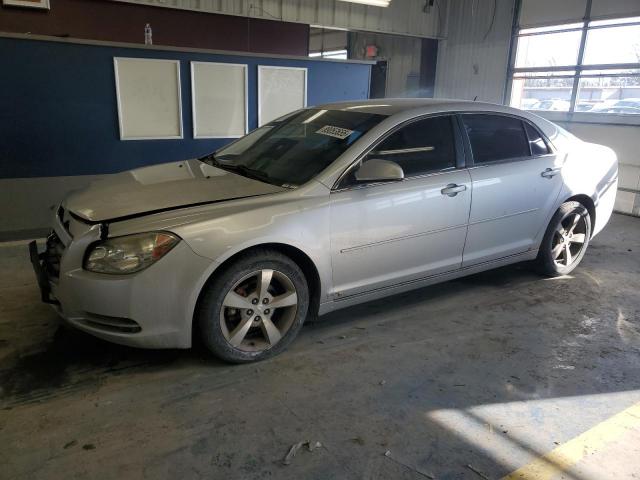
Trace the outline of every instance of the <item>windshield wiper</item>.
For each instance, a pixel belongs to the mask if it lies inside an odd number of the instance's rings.
[[[273,183],[273,179],[270,178],[268,174],[259,170],[250,168],[245,165],[237,165],[229,163],[222,162],[216,159],[215,156],[211,156],[209,160],[212,166],[236,173],[238,173],[246,177],[254,179],[268,183]]]
[[[268,174],[262,171],[248,167],[245,165],[236,165],[232,167],[234,171],[236,171],[249,178],[255,179],[267,183],[273,184],[273,181]]]
[[[271,178],[267,173],[260,170],[250,168],[245,165],[238,165],[222,162],[216,158],[215,154],[211,154],[200,159],[201,161],[205,161],[218,168],[235,173],[238,173],[245,177],[271,184],[281,186],[278,182]]]

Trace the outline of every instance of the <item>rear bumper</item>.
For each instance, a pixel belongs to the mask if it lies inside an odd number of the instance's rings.
[[[195,254],[185,242],[181,242],[165,256],[143,271],[128,275],[109,275],[90,272],[82,269],[82,260],[88,245],[99,238],[97,230],[89,227],[84,235],[69,240],[60,256],[58,276],[52,275],[46,252],[40,254],[34,241],[29,246],[29,253],[40,289],[42,300],[51,304],[63,319],[71,326],[108,341],[141,348],[189,348],[191,344],[193,310],[199,291],[211,267],[211,260]]]

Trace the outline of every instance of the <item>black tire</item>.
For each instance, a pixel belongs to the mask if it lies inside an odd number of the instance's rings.
[[[569,274],[576,268],[582,259],[587,249],[591,235],[591,219],[588,211],[581,203],[574,201],[570,201],[562,204],[552,218],[548,226],[540,246],[539,252],[535,262],[537,270],[543,275],[555,277]],[[565,237],[576,218],[578,218],[574,231],[578,232],[571,235],[584,235],[584,243],[573,242]],[[567,265],[567,248],[569,248],[569,261]],[[555,257],[554,253],[560,251],[560,257]],[[574,249],[577,244],[580,250]]]
[[[269,249],[256,249],[242,256],[214,276],[206,285],[201,296],[196,313],[196,318],[204,344],[213,354],[225,361],[233,363],[245,363],[263,360],[274,356],[285,350],[298,334],[305,320],[309,306],[309,295],[308,286],[304,273],[297,264],[288,257],[277,251]],[[288,329],[275,344],[259,351],[249,351],[231,344],[224,335],[221,314],[225,297],[242,279],[253,272],[267,269],[283,275],[294,285],[297,296],[295,315],[291,311]],[[251,326],[249,332],[255,332]],[[272,312],[275,316],[275,307]],[[222,315],[227,315],[225,310]]]

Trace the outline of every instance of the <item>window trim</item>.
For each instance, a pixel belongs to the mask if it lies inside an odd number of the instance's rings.
[[[455,165],[447,168],[412,176],[405,177],[402,181],[406,181],[416,179],[447,173],[465,168],[466,152],[460,126],[456,120],[457,112],[439,112],[421,115],[404,121],[394,126],[382,134],[367,147],[353,162],[348,165],[338,177],[331,188],[331,192],[339,192],[373,186],[386,185],[391,182],[376,182],[339,186],[345,177],[370,153],[382,142],[405,126],[415,122],[443,116],[449,116],[454,137]]]
[[[461,130],[468,150],[467,157],[467,168],[477,168],[519,162],[557,155],[557,150],[553,144],[543,132],[531,121],[518,115],[503,112],[481,111],[465,111],[455,114],[458,116]],[[507,158],[492,162],[484,163],[476,163],[470,139],[466,130],[463,119],[463,115],[489,115],[513,118],[520,121],[523,132],[527,141],[527,148],[529,152],[528,156],[513,157]],[[549,149],[549,153],[540,155],[534,155],[532,154],[528,135],[524,126],[524,121],[531,126],[538,132]]]
[[[528,141],[529,150],[531,158],[535,158],[544,156],[548,155],[553,152],[552,148],[548,140],[544,134],[531,122],[524,120],[522,121],[525,134]],[[545,154],[535,154],[534,156],[531,146],[531,138],[527,130],[526,125],[528,125],[536,131],[540,137],[547,148],[548,152]]]
[[[563,122],[627,125],[640,125],[640,114],[634,115],[615,113],[596,113],[576,111],[575,108],[578,101],[580,79],[584,78],[583,73],[587,75],[590,70],[609,70],[640,69],[640,63],[624,63],[584,65],[584,58],[588,32],[594,30],[624,26],[636,25],[640,22],[590,26],[593,21],[603,20],[601,16],[593,18],[591,14],[591,1],[585,2],[585,11],[582,21],[570,23],[566,22],[552,23],[535,27],[521,26],[519,22],[521,7],[521,1],[517,1],[514,10],[506,85],[503,94],[503,102],[506,106],[511,104],[511,96],[513,89],[514,76],[520,73],[549,72],[571,70],[575,73],[567,77],[573,79],[569,104],[569,110],[565,112],[536,110],[535,113],[552,121]],[[572,65],[541,67],[515,67],[517,53],[518,39],[524,36],[539,35],[564,31],[576,31],[581,30],[581,37],[576,64]],[[570,28],[545,32],[536,32],[521,34],[520,31],[535,28],[580,24],[579,28]],[[635,18],[634,16],[619,16],[607,16],[608,20]],[[636,76],[630,74],[624,76]]]

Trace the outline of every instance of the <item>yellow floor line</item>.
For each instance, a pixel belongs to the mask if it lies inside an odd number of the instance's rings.
[[[640,402],[600,423],[594,427],[560,446],[543,456],[507,475],[501,480],[548,480],[568,470],[586,456],[596,452],[607,444],[612,442],[631,429],[640,428]]]

